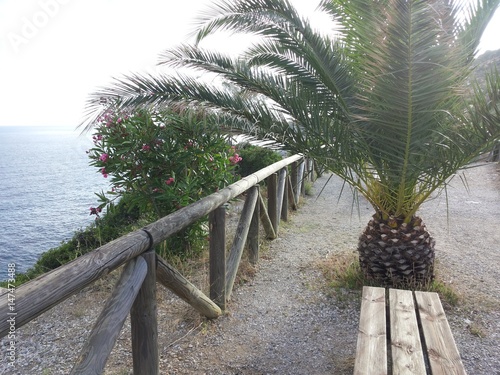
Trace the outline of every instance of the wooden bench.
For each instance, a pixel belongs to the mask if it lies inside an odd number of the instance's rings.
[[[386,300],[386,289],[377,287],[363,287],[360,320],[354,371],[354,375],[365,375],[400,374],[465,375],[466,373],[439,298],[438,293],[390,289]]]

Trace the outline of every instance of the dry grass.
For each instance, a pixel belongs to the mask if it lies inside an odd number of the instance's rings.
[[[331,289],[333,294],[337,296],[345,296],[348,291],[361,290],[364,285],[382,286],[375,281],[366,278],[361,269],[359,263],[356,253],[342,253],[333,255],[319,262],[316,266],[322,271],[327,283],[327,287]],[[404,285],[405,289],[430,291],[438,293],[442,301],[455,307],[461,299],[460,295],[451,284],[446,282],[440,278],[439,269],[439,264],[437,261],[435,265],[436,273],[436,278],[431,282],[426,284]]]

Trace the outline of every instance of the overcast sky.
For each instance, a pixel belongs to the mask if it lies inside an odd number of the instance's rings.
[[[154,71],[158,55],[163,50],[187,41],[195,19],[207,6],[209,0],[7,0],[0,0],[0,126],[11,125],[51,125],[76,127],[83,118],[83,110],[87,96],[98,87],[108,84],[112,78],[131,72]],[[498,10],[483,39],[482,50],[500,49],[500,13]],[[312,12],[319,0],[291,0],[304,13]]]

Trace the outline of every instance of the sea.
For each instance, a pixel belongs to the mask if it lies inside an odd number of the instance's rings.
[[[0,280],[7,280],[8,264],[15,264],[15,272],[24,272],[35,263],[41,254],[60,245],[64,241],[70,239],[76,231],[89,225],[95,220],[95,216],[90,216],[89,208],[98,204],[98,199],[95,193],[108,190],[109,183],[96,168],[89,165],[89,159],[86,151],[92,147],[91,133],[81,135],[81,131],[73,128],[61,127],[0,126]]]

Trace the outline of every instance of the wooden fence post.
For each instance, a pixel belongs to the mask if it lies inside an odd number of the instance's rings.
[[[267,178],[267,184],[268,206],[268,213],[274,230],[276,235],[278,234],[279,219],[278,212],[278,196],[277,175],[278,174],[274,173]]]
[[[214,301],[223,311],[226,307],[226,246],[225,242],[226,238],[225,233],[225,217],[226,211],[224,206],[220,206],[209,214],[210,248],[210,299]]]
[[[256,265],[258,261],[259,257],[260,227],[260,199],[259,184],[254,187],[258,196],[259,202],[255,206],[249,230],[247,242],[248,246],[248,254],[249,260],[251,264]]]
[[[298,183],[297,198],[297,202],[301,201],[300,200],[300,196],[305,196],[305,191],[306,171],[306,163],[305,159],[303,159],[299,166],[298,179],[299,177]]]
[[[288,205],[290,205],[292,210],[297,210],[297,204],[295,200],[295,194],[293,188],[293,184],[290,176],[288,176],[287,181],[287,193]]]
[[[260,214],[260,218],[268,239],[275,239],[277,236],[274,230],[273,225],[270,218],[263,198],[259,190],[259,198]]]
[[[132,343],[133,371],[134,375],[148,374],[149,375],[159,375],[158,340],[157,311],[156,286],[156,255],[153,249],[146,251],[142,256],[146,261],[148,268],[148,272],[130,312],[131,318],[131,333]]]
[[[292,190],[294,194],[294,202],[298,203],[297,199],[296,198],[297,194],[297,190],[299,189],[298,166],[299,166],[298,162],[293,162],[291,165],[291,184]]]
[[[116,284],[111,296],[108,299],[89,336],[76,362],[71,371],[70,375],[97,374],[101,374],[104,370],[108,358],[116,342],[124,323],[137,296],[141,286],[147,274],[147,265],[144,259],[140,256],[129,261],[122,271],[119,281]]]
[[[286,195],[286,185],[287,171],[286,167],[281,169],[279,173],[278,186],[278,214],[280,218],[286,221],[288,220],[288,199],[285,199]]]
[[[314,159],[309,159],[310,166],[309,171],[310,176],[309,180],[312,182],[314,182],[316,180],[315,175],[316,175],[315,168],[315,164]]]
[[[226,282],[226,300],[229,300],[237,273],[248,234],[249,229],[258,197],[258,190],[252,187],[248,192],[238,225],[227,263]]]

